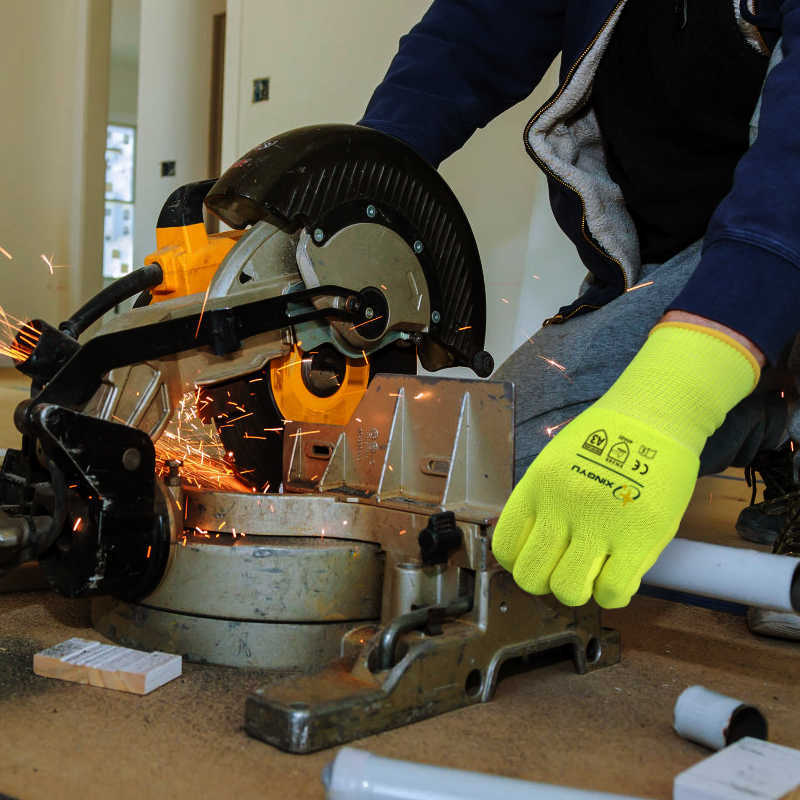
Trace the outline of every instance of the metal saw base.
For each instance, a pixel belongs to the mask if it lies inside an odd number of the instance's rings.
[[[132,648],[182,654],[188,661],[246,668],[269,668],[277,671],[301,669],[305,671],[340,657],[343,637],[354,627],[354,622],[306,623],[270,623],[213,618],[162,610],[105,597],[92,601],[92,626],[113,641]]]
[[[438,632],[411,631],[393,643],[398,661],[388,670],[377,669],[381,647],[387,644],[386,633],[363,648],[354,659],[344,659],[317,674],[281,682],[256,691],[246,702],[245,727],[249,734],[288,752],[306,753],[341,744],[492,698],[501,665],[511,659],[569,646],[577,672],[581,673],[618,663],[620,656],[619,633],[601,626],[599,608],[592,603],[574,610],[560,605],[551,597],[532,597],[519,590],[508,573],[496,572],[475,588],[482,600],[470,615],[445,623]]]

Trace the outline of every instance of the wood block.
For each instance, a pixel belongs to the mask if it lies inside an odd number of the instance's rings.
[[[677,776],[674,781],[673,800],[794,800],[800,796],[800,751],[773,743],[749,737],[745,737],[700,762]]]
[[[182,674],[182,657],[177,655],[158,652],[148,653],[79,638],[72,638],[66,641],[35,654],[32,664],[35,674],[45,677],[55,678],[144,695]]]

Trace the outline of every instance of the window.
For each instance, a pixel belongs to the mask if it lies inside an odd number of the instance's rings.
[[[105,156],[106,164],[103,266],[103,278],[113,279],[129,273],[132,269],[133,260],[135,145],[135,128],[131,126],[114,125],[107,126],[107,136]]]

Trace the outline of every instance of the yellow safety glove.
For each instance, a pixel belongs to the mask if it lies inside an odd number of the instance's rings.
[[[667,322],[657,325],[624,372],[603,396],[556,434],[536,458],[513,491],[493,533],[492,552],[521,588],[533,594],[553,593],[564,605],[584,605],[592,595],[602,607],[615,608],[627,605],[644,575],[674,536],[691,497],[699,471],[699,456],[708,437],[721,425],[728,411],[753,390],[761,369],[749,350],[719,331],[689,323]]]

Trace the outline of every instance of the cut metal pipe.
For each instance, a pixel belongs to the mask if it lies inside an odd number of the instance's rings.
[[[343,747],[339,751],[334,761],[325,767],[322,778],[328,800],[486,800],[486,798],[501,797],[505,800],[636,800],[629,796],[582,790],[447,768],[438,767],[376,756],[359,749]]]
[[[763,715],[756,707],[744,703],[740,700],[715,692],[699,685],[694,685],[683,691],[677,700],[674,709],[674,728],[679,735],[715,750],[719,750],[736,741],[747,736],[767,740],[767,722]]]
[[[742,548],[728,547],[676,538],[666,548],[656,563],[645,575],[642,582],[648,585],[737,603],[748,606],[788,612],[800,612],[800,559]]]

